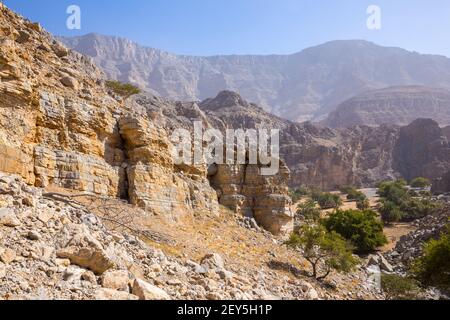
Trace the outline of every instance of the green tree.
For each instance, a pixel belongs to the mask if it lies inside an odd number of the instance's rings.
[[[366,210],[362,211],[358,210],[349,210],[345,211],[337,210],[322,221],[323,225],[331,232],[336,232],[346,239],[352,242],[358,252],[364,253],[369,252],[387,243],[387,240],[383,232],[383,224],[378,218],[376,213],[370,210]]]
[[[439,208],[440,204],[427,197],[418,198],[418,195],[407,188],[404,181],[400,179],[400,181],[380,183],[378,193],[380,196],[380,206],[379,210],[381,214],[383,221],[389,223],[401,221],[410,221],[421,218],[430,214],[437,208]]]
[[[300,229],[298,234],[292,234],[290,238],[285,244],[294,249],[302,249],[304,258],[311,264],[312,272],[310,276],[322,281],[330,274],[333,269],[342,272],[348,272],[352,270],[358,261],[352,254],[352,247],[348,242],[335,232],[328,232],[322,225],[303,225]]]
[[[139,88],[131,84],[127,83],[123,83],[119,81],[106,81],[106,87],[111,90],[116,94],[126,99],[132,95],[137,94],[138,94],[142,91]]]
[[[411,181],[410,185],[414,188],[426,188],[432,185],[430,180],[422,177],[418,177]]]
[[[310,199],[303,203],[300,203],[297,208],[297,214],[305,218],[306,220],[317,221],[319,220],[321,215],[321,211],[317,208],[317,204],[314,200]]]
[[[388,200],[398,205],[410,198],[408,195],[408,190],[406,186],[406,182],[403,180],[398,180],[393,182],[384,182],[378,185],[378,193],[380,197]]]
[[[430,240],[424,247],[423,255],[414,262],[412,269],[418,280],[425,284],[437,287],[448,292],[450,289],[450,225],[449,225],[446,232],[444,232],[438,240]]]

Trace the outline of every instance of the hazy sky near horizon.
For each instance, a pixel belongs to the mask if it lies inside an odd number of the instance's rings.
[[[41,23],[48,30],[56,35],[75,36],[92,32],[125,37],[144,45],[180,54],[199,55],[230,54],[287,54],[300,51],[305,48],[333,40],[363,39],[383,45],[401,47],[406,49],[423,53],[441,54],[450,57],[450,1],[446,0],[283,0],[115,0],[41,0],[37,1],[19,0],[4,0],[3,2],[10,8],[30,19]],[[81,30],[69,30],[66,26],[66,21],[69,16],[66,12],[68,5],[78,5],[81,10]],[[368,30],[366,23],[369,16],[366,11],[369,5],[378,5],[381,10],[381,30]]]

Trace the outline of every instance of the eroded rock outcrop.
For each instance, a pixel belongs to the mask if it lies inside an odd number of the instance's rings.
[[[244,216],[254,217],[261,226],[275,234],[286,233],[292,230],[293,214],[290,209],[291,200],[288,196],[288,184],[290,176],[289,169],[280,161],[281,167],[278,173],[272,176],[264,176],[261,172],[262,166],[246,164],[240,165],[221,164],[213,165],[208,168],[204,166],[193,166],[179,165],[175,168],[185,176],[189,176],[201,183],[206,176],[217,193],[219,203]],[[237,94],[233,92],[224,92],[216,99],[210,99],[201,106],[195,103],[174,103],[149,95],[139,95],[133,98],[135,109],[143,108],[146,114],[155,116],[164,124],[169,132],[182,127],[193,133],[194,120],[201,122],[204,130],[212,128],[220,130],[225,135],[225,129],[238,128],[248,129],[257,128],[259,117],[249,117],[247,122],[237,118],[236,126],[232,126],[222,118],[203,110],[206,103],[210,103],[209,108],[233,107],[241,103],[248,107],[260,109],[247,103]],[[207,199],[199,198],[198,194],[205,194],[206,190],[200,193],[192,189],[192,195],[197,198],[192,202],[204,203]],[[133,134],[133,139],[138,145],[140,139]],[[196,188],[201,188],[201,184],[197,184]],[[183,184],[178,188],[183,190]],[[176,192],[171,197],[176,198]]]
[[[437,179],[443,177],[450,169],[450,144],[437,123],[430,119],[419,119],[400,130],[399,137],[393,150],[394,160],[393,166],[403,177],[409,181],[417,177],[425,177],[431,180]]]
[[[158,110],[118,100],[105,89],[103,75],[92,63],[90,59],[67,49],[49,34],[3,7],[0,11],[0,40],[2,44],[0,51],[0,171],[19,175],[31,185],[44,188],[57,187],[104,196],[126,199],[151,213],[166,215],[172,218],[185,214],[219,214],[219,204],[216,191],[212,188],[208,179],[206,165],[174,165],[171,152],[173,147],[168,133],[175,128],[165,124],[172,119],[162,116],[161,105],[175,107],[177,103],[156,99]],[[254,197],[265,198],[253,205],[264,225],[279,224],[288,217],[276,218],[271,211],[280,212],[288,206],[287,189],[282,187],[274,193],[272,201],[267,200],[273,190],[269,188],[238,193],[252,202]],[[178,115],[186,121],[176,121],[176,127],[188,127],[192,125],[190,116],[198,112],[203,120],[208,121],[198,106],[195,112]],[[85,259],[96,254],[91,252],[64,252],[65,257]],[[254,177],[252,181],[242,181],[242,188],[251,189],[253,184],[270,183]],[[288,177],[284,175],[275,182],[285,186]],[[244,214],[246,209],[242,208],[235,211]]]
[[[283,163],[279,174],[274,176],[264,176],[261,172],[262,166],[254,165],[217,165],[210,177],[212,184],[217,191],[220,203],[238,213],[242,213],[246,216],[250,217],[254,217],[258,224],[274,234],[287,233],[293,230],[293,218],[294,214],[291,210],[291,200],[287,195],[288,192],[286,183],[289,179],[289,170]]]

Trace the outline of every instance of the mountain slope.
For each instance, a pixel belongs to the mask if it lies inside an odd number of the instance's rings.
[[[382,47],[366,41],[334,41],[291,55],[277,55],[259,56],[255,55],[199,57],[177,55],[150,48],[146,48],[126,39],[95,34],[89,34],[81,37],[60,38],[66,45],[86,55],[91,56],[110,78],[134,83],[151,92],[178,100],[202,100],[214,96],[221,90],[231,90],[239,92],[245,99],[255,102],[266,110],[282,117],[296,121],[315,119],[321,119],[339,104],[365,91],[399,85],[420,85],[450,88],[450,59],[442,56],[423,55],[397,48]]]
[[[343,103],[334,111],[330,115],[324,122],[325,125],[336,128],[341,127],[350,127],[354,125],[360,125],[377,126],[383,124],[407,125],[418,118],[430,118],[436,121],[441,125],[450,125],[450,91],[443,89],[431,88],[419,86],[404,86],[402,87],[393,87],[366,92]]]

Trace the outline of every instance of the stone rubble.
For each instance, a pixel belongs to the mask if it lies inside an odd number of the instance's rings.
[[[438,239],[442,233],[446,229],[449,224],[450,218],[450,205],[446,205],[441,209],[437,210],[434,214],[430,215],[418,220],[414,221],[415,231],[405,236],[401,237],[395,248],[385,256],[394,267],[395,270],[401,273],[406,271],[411,263],[413,261],[420,256],[423,250],[423,245],[428,241],[432,239]]]
[[[276,271],[266,272],[233,268],[229,269],[223,258],[216,253],[207,254],[197,262],[190,260],[189,257],[181,259],[168,256],[160,250],[151,247],[135,236],[110,230],[95,216],[67,204],[43,197],[40,189],[27,186],[19,177],[0,174],[0,182],[9,181],[9,185],[3,185],[0,200],[3,204],[1,210],[8,218],[0,227],[0,299],[66,299],[81,300],[96,299],[100,300],[175,299],[237,299],[266,299],[334,299],[343,298],[339,292],[329,292],[325,289],[301,279],[294,280],[286,276],[282,277]],[[361,291],[361,297],[382,297],[368,288]],[[33,199],[34,208],[24,204],[21,200],[26,197]],[[359,280],[361,275],[349,275]],[[11,217],[18,223],[10,224]],[[356,297],[345,295],[345,298]],[[47,213],[43,218],[43,212]]]

